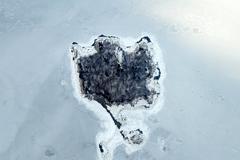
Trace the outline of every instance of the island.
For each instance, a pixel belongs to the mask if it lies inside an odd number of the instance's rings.
[[[156,113],[161,109],[164,100],[163,97],[163,80],[165,76],[165,67],[161,53],[160,47],[148,36],[144,36],[129,46],[124,43],[124,40],[114,36],[109,36],[101,35],[94,39],[92,45],[86,45],[73,42],[70,51],[70,57],[72,69],[72,80],[75,92],[75,95],[79,101],[84,103],[103,121],[105,121],[105,126],[103,127],[106,131],[99,134],[96,139],[98,150],[98,160],[111,160],[113,156],[113,152],[116,147],[122,144],[126,144],[126,150],[129,154],[139,149],[145,144],[149,134],[149,129],[144,121],[152,114]],[[112,120],[107,119],[103,118],[107,116]],[[102,110],[98,108],[102,106]],[[108,125],[111,123],[115,125]]]

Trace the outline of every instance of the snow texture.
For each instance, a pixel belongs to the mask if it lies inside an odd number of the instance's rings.
[[[150,130],[148,139],[141,149],[131,154],[126,154],[124,145],[117,147],[114,152],[114,160],[240,160],[240,106],[239,92],[240,88],[240,60],[239,33],[240,1],[236,0],[117,0],[43,0],[39,1],[27,0],[0,0],[0,160],[95,160],[100,150],[96,138],[106,134],[113,135],[115,130],[107,133],[103,128],[116,127],[108,113],[98,117],[90,109],[88,102],[80,102],[72,95],[73,91],[69,55],[69,47],[74,40],[85,46],[91,45],[96,37],[101,34],[118,36],[126,46],[131,46],[143,36],[150,35],[151,40],[161,47],[162,52],[166,66],[167,76],[164,82],[164,107],[144,121]],[[91,102],[92,106],[99,109],[99,114],[107,112],[98,103]],[[142,118],[141,112],[133,111],[126,113]],[[88,43],[89,37],[95,35]],[[122,57],[119,53],[119,62]]]

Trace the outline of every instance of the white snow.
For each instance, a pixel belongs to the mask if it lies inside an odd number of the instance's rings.
[[[240,84],[239,56],[240,48],[238,44],[239,34],[239,0],[233,0],[143,0],[122,0],[117,1],[103,0],[99,1],[93,0],[84,1],[68,0],[54,1],[10,0],[0,0],[0,160],[95,160],[97,155],[95,140],[98,132],[103,131],[104,123],[98,123],[95,114],[87,109],[84,103],[79,103],[72,95],[71,77],[68,57],[69,53],[67,49],[73,41],[83,41],[88,45],[90,36],[104,34],[117,36],[121,38],[142,36],[142,32],[152,33],[160,46],[166,63],[167,77],[164,83],[164,106],[161,111],[149,118],[146,123],[151,129],[149,139],[142,149],[127,156],[122,147],[117,147],[114,154],[117,160],[152,160],[156,159],[181,160],[200,160],[211,159],[215,160],[240,159],[240,144],[239,140],[240,130],[239,124],[240,118],[239,96]],[[49,150],[55,153],[48,158],[45,153]],[[127,45],[131,46],[133,41],[124,41]]]

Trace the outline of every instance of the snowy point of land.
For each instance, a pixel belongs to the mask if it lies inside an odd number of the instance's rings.
[[[155,114],[161,110],[164,102],[164,89],[163,82],[166,75],[165,66],[160,48],[156,39],[152,36],[143,36],[139,38],[132,38],[108,36],[101,35],[96,38],[91,38],[90,43],[80,43],[73,42],[72,46],[70,49],[70,56],[72,75],[72,82],[74,90],[74,95],[79,102],[84,103],[87,108],[93,112],[99,119],[102,130],[96,135],[96,144],[98,155],[98,160],[112,160],[115,148],[123,144],[125,145],[126,154],[130,154],[142,148],[148,139],[150,131],[145,121],[150,115]],[[110,46],[110,50],[103,53],[110,52],[115,58],[120,67],[124,60],[124,56],[132,54],[134,58],[132,60],[134,63],[135,54],[141,54],[143,53],[149,56],[152,63],[150,68],[151,68],[148,78],[146,78],[146,88],[153,94],[146,98],[139,96],[130,101],[132,102],[122,100],[121,104],[118,100],[109,102],[105,100],[106,103],[101,103],[98,99],[100,98],[95,98],[96,93],[90,95],[84,87],[85,82],[81,78],[81,74],[86,72],[81,72],[84,58],[98,54],[103,50],[104,46]],[[112,45],[117,46],[113,49]],[[98,63],[93,65],[99,65]],[[147,73],[149,71],[145,69]],[[85,95],[88,93],[88,96]]]

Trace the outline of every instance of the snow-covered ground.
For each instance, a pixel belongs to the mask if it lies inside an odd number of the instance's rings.
[[[235,0],[224,1],[208,0],[199,1],[195,0],[171,0],[167,1],[163,0],[134,0],[114,1],[106,0],[98,1],[94,0],[82,1],[71,0],[59,1],[4,0],[0,0],[0,160],[42,160],[46,159],[57,160],[94,160],[96,156],[95,136],[101,128],[97,118],[74,98],[68,56],[68,50],[73,41],[86,42],[93,35],[103,34],[124,37],[137,37],[144,32],[153,34],[160,43],[166,65],[167,75],[165,82],[165,104],[163,108],[158,114],[151,117],[147,123],[152,129],[149,140],[142,150],[127,156],[121,146],[115,151],[114,160],[157,160],[161,159],[174,160],[203,160],[207,159],[216,160],[236,160],[240,158],[240,106],[239,92],[240,88],[240,48],[237,43],[239,35],[239,2]]]

